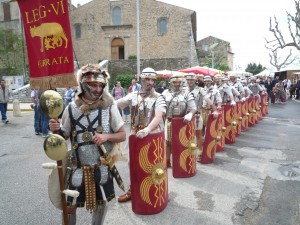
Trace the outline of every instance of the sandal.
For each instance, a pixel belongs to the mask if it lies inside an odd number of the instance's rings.
[[[128,191],[127,193],[120,196],[119,195],[118,202],[122,203],[125,202],[132,200],[131,199],[131,191]]]

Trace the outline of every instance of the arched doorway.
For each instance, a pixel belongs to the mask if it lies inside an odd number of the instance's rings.
[[[124,50],[124,41],[120,38],[116,38],[112,40],[111,47],[111,59],[124,59],[125,55]]]

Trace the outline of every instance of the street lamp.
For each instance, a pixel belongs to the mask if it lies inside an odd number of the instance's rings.
[[[137,32],[136,36],[137,48],[137,81],[139,81],[140,71],[140,26],[139,22],[140,24],[140,19],[139,4],[139,0],[136,0],[136,24],[137,28],[136,32]]]
[[[218,44],[219,43],[215,43],[213,44],[208,47],[212,53],[212,68],[214,68],[214,49]]]

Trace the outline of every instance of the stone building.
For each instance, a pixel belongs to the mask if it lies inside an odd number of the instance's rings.
[[[10,2],[6,0],[0,0],[0,28],[6,30],[12,30],[16,32],[21,33],[22,31],[22,25],[20,19],[19,9],[17,1],[11,2]]]
[[[76,56],[81,65],[91,62],[98,62],[104,59],[113,60],[126,59],[137,56],[137,19],[136,0],[94,0],[84,5],[70,8],[70,19],[73,45]],[[191,10],[168,4],[154,0],[144,0],[140,1],[139,14],[140,60],[153,59],[169,59],[184,58],[188,59],[189,66],[199,65],[196,52],[196,12]]]
[[[234,54],[232,51],[230,43],[221,39],[211,36],[209,36],[201,40],[197,41],[196,47],[198,52],[198,57],[200,65],[203,64],[207,63],[207,60],[212,61],[214,61],[214,64],[226,63],[228,65],[229,69],[229,70],[233,70],[233,66]]]
[[[123,71],[122,66],[127,67],[127,71],[134,69],[134,62],[126,59],[137,57],[137,19],[136,0],[94,0],[86,4],[75,6],[71,4],[71,0],[68,0],[71,31],[75,60],[79,61],[81,66],[87,63],[96,63],[107,58],[110,61],[111,69],[116,68]],[[157,69],[181,69],[187,67],[198,65],[198,60],[196,50],[196,45],[197,35],[196,25],[197,20],[195,11],[154,0],[142,0],[139,6],[139,37],[141,68],[152,65]],[[0,28],[7,30],[14,30],[22,34],[22,23],[17,2],[9,2],[6,0],[0,0]]]

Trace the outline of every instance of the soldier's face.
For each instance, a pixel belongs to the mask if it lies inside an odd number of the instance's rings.
[[[223,81],[219,78],[215,78],[214,80],[216,84],[219,84],[217,85],[221,84],[221,81]]]
[[[180,89],[181,81],[173,81],[174,90],[177,91],[181,90]]]
[[[144,82],[145,82],[145,84],[143,88],[146,90],[144,91],[150,91],[154,86],[154,80],[152,79],[146,78]]]
[[[195,80],[191,79],[187,79],[187,83],[189,87],[193,87],[195,84]]]
[[[210,87],[212,83],[211,81],[204,81],[205,86]]]
[[[236,79],[237,78],[233,77],[229,79],[231,80],[230,81],[234,83],[235,83]]]
[[[96,98],[98,98],[102,95],[103,91],[103,86],[105,86],[101,83],[97,82],[91,82],[87,85],[89,85],[91,92]]]

